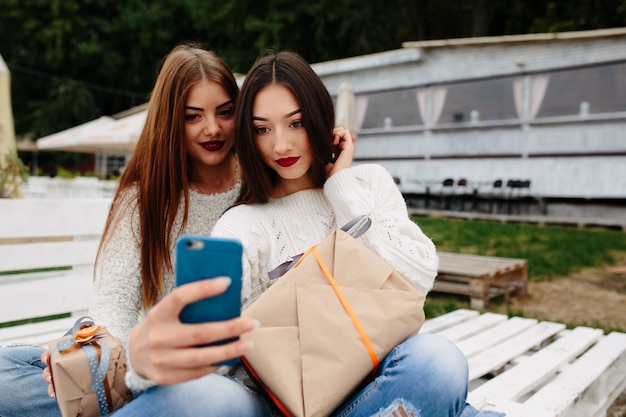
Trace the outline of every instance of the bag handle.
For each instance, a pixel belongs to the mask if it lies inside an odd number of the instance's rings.
[[[294,267],[297,268],[306,255],[310,253],[314,256],[317,262],[330,284],[347,314],[351,320],[365,347],[371,359],[374,370],[379,366],[379,361],[373,346],[366,332],[348,301],[345,297],[336,281],[328,269],[323,260],[317,251],[315,246],[313,246],[304,253]]]
[[[356,239],[365,233],[370,227],[372,222],[369,215],[361,215],[342,226],[340,230],[342,230],[351,236]],[[284,275],[289,270],[305,255],[302,253],[292,257],[267,273],[271,281]]]

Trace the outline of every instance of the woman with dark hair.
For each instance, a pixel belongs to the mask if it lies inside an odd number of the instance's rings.
[[[331,99],[323,83],[304,59],[295,53],[282,52],[262,57],[246,75],[235,110],[236,127],[235,142],[238,150],[244,183],[238,204],[226,212],[215,225],[212,235],[240,240],[244,248],[242,301],[244,308],[255,300],[272,283],[267,273],[291,257],[317,244],[339,227],[360,215],[368,214],[372,220],[371,228],[358,239],[384,259],[425,295],[431,289],[437,272],[438,260],[434,244],[408,216],[406,205],[391,176],[382,166],[372,164],[352,166],[354,145],[349,132],[342,128],[333,129],[334,113]],[[425,334],[410,337],[392,350],[381,362],[374,380],[334,411],[332,416],[390,416],[394,415],[467,417],[502,415],[494,412],[478,412],[466,403],[468,388],[468,361],[453,343],[437,335]],[[122,410],[148,416],[158,412],[183,416],[218,416],[223,410],[204,397],[211,389],[210,376],[181,384],[155,387]],[[164,364],[181,354],[179,350],[160,351],[161,359],[155,361],[149,341],[158,331],[158,322],[149,330],[143,323],[131,333],[130,352],[136,371],[163,384]],[[262,399],[262,405],[244,415],[231,410],[228,414],[254,416],[279,415],[279,411],[262,393],[240,365],[230,370],[230,375],[242,381],[250,390],[241,400],[250,404],[250,395]],[[172,310],[180,311],[182,303]]]
[[[212,235],[240,240],[244,248],[243,306],[253,302],[271,283],[268,272],[294,255],[305,251],[354,218],[367,213],[372,220],[371,228],[358,239],[384,259],[426,296],[432,286],[439,266],[434,244],[408,216],[405,202],[392,177],[382,166],[371,164],[352,166],[354,146],[349,133],[333,131],[334,113],[331,98],[321,80],[303,58],[293,53],[282,52],[261,58],[246,76],[236,107],[236,146],[239,152],[244,183],[239,204],[228,210],[216,224]],[[468,390],[468,361],[453,343],[437,335],[425,334],[410,337],[395,348],[381,362],[373,381],[333,412],[333,416],[387,416],[398,415],[467,417],[477,415],[499,415],[487,412],[479,413],[465,402]],[[246,376],[240,371],[239,376],[245,380]]]
[[[152,321],[153,312],[160,300],[166,301],[175,284],[173,269],[174,244],[183,233],[208,235],[219,216],[235,202],[240,190],[239,164],[234,149],[234,124],[233,111],[239,88],[231,71],[219,56],[196,45],[189,44],[175,47],[164,59],[149,100],[146,121],[133,154],[121,177],[119,187],[114,197],[96,260],[93,301],[89,313],[98,325],[103,325],[126,345],[131,329],[145,318]],[[0,348],[0,416],[61,416],[55,400],[46,395],[54,396],[47,366],[49,353],[39,346],[9,346]],[[223,291],[227,283],[221,279],[206,283],[191,284],[173,292],[172,298],[205,298]],[[226,330],[238,334],[254,326],[250,319],[239,319],[231,323],[219,323],[212,325],[198,325],[196,330],[213,333]],[[217,348],[207,348],[202,352],[219,362],[235,355],[228,351],[246,351],[246,343],[237,342]],[[138,378],[130,379],[129,386],[143,388],[150,384]]]

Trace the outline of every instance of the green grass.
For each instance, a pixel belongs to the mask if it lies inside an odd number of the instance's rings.
[[[586,229],[564,226],[546,226],[518,223],[510,223],[425,217],[412,218],[434,242],[440,251],[527,259],[529,280],[533,281],[550,280],[569,275],[586,267],[599,267],[615,264],[620,256],[623,260],[626,253],[626,232],[603,229]],[[424,311],[427,318],[435,317],[460,308],[470,308],[468,297],[448,294],[429,294],[424,305]],[[524,316],[523,312],[506,305],[506,313],[510,316]],[[610,331],[624,331],[624,329],[609,328],[598,322],[595,327]],[[575,327],[579,323],[564,323],[569,327]],[[493,303],[499,302],[494,298]]]
[[[533,282],[571,274],[585,267],[596,267],[615,264],[618,252],[626,252],[626,232],[602,229],[586,229],[563,226],[546,226],[517,223],[503,223],[486,221],[417,217],[412,218],[434,242],[439,251],[443,251],[527,259],[529,279]]]

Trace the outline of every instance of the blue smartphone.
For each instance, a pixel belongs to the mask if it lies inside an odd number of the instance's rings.
[[[176,260],[175,269],[177,286],[200,280],[226,276],[231,278],[232,283],[224,293],[189,304],[180,313],[180,321],[186,323],[201,323],[209,321],[223,321],[238,317],[241,312],[242,245],[238,240],[192,235],[183,235],[176,242]],[[238,357],[220,364],[232,366],[238,362]],[[216,345],[228,343],[237,339],[227,339],[210,345]]]

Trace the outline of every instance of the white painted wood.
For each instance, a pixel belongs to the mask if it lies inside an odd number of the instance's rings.
[[[626,334],[613,332],[602,339],[573,364],[567,368],[552,381],[528,399],[525,403],[532,406],[553,411],[556,417],[585,417],[592,416],[595,410],[606,410],[615,399],[623,391],[626,381],[620,385],[619,380],[624,380],[626,373]],[[617,387],[611,392],[606,392],[608,387]]]
[[[102,234],[107,215],[111,204],[111,199],[105,198],[97,199],[0,199],[0,239],[17,238],[31,238],[88,235],[98,236]]]
[[[457,324],[479,315],[479,311],[464,309],[458,309],[448,313],[426,321],[420,330],[420,333],[434,333],[442,331],[443,329],[451,327]]]
[[[460,350],[469,358],[523,331],[531,327],[537,323],[537,320],[527,318],[513,317],[481,332],[456,343]]]
[[[534,348],[539,346],[557,333],[565,328],[564,324],[548,322],[540,322],[528,329],[501,342],[497,345],[483,351],[469,358],[469,380],[473,381],[488,374],[489,372],[499,370],[509,363],[514,361],[519,357]]]
[[[480,332],[508,319],[505,315],[492,313],[487,312],[453,327],[443,330],[437,333],[455,342],[456,342]]]
[[[0,344],[23,344],[46,345],[48,341],[61,336],[72,327],[74,323],[80,315],[54,320],[4,328],[0,328]]]
[[[7,245],[0,245],[0,258],[2,261],[0,264],[0,272],[5,271],[12,271],[70,266],[75,265],[93,265],[96,255],[99,243],[99,235],[89,240],[65,241],[61,241],[37,243],[27,243]]]
[[[73,271],[60,271],[56,276],[50,276],[42,280],[36,280],[32,279],[24,282],[14,282],[0,285],[1,296],[0,309],[0,322],[8,322],[30,318],[87,310],[92,296],[92,274],[78,274]]]
[[[570,362],[598,340],[602,335],[602,330],[583,327],[578,327],[567,335],[544,348],[516,366],[488,381],[471,392],[469,396],[470,402],[475,401],[489,400],[493,398],[517,400],[554,376],[559,370]]]
[[[496,399],[488,403],[476,404],[472,403],[475,407],[483,411],[495,411],[505,413],[505,417],[557,417],[548,410],[540,409],[516,402]]]

